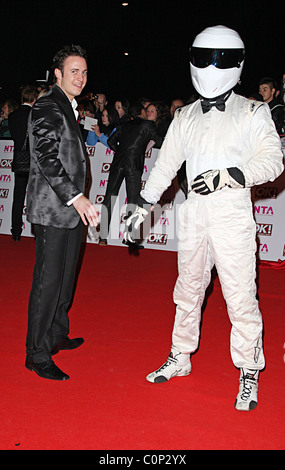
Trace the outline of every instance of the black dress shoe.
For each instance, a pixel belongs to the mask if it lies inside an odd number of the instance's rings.
[[[57,380],[61,381],[68,380],[70,377],[62,371],[51,361],[40,363],[35,363],[27,359],[25,363],[25,367],[30,370],[36,372],[40,377],[53,380]]]
[[[19,235],[12,235],[13,240],[19,242],[21,238],[21,236]]]
[[[144,249],[144,246],[137,243],[138,242],[133,242],[127,241],[123,239],[122,242],[123,244],[128,246],[130,248],[134,250],[137,250]]]
[[[51,352],[51,355],[54,355],[58,353],[60,349],[61,350],[70,350],[78,348],[78,347],[84,343],[84,339],[82,338],[78,338],[70,339],[67,337],[66,337],[54,345],[54,346]]]

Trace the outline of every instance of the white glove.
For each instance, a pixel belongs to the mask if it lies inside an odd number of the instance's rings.
[[[149,211],[141,207],[137,206],[134,212],[126,221],[126,225],[124,233],[124,237],[123,237],[126,242],[136,243],[136,233],[139,227],[144,221]]]
[[[233,188],[245,188],[245,179],[243,174],[241,170],[237,167],[233,167],[222,170],[210,170],[203,173],[195,178],[191,183],[191,188],[193,191],[202,195],[207,195],[226,186]]]

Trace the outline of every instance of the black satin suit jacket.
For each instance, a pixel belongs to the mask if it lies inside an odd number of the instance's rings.
[[[160,146],[163,139],[157,134],[156,126],[153,121],[149,121],[138,117],[137,118],[122,123],[118,129],[112,134],[108,140],[108,144],[115,153],[112,163],[112,169],[116,167],[121,167],[143,172],[145,157],[145,151],[150,139],[156,142]]]
[[[31,158],[30,170],[27,194],[27,218],[30,223],[61,228],[74,228],[78,224],[80,217],[73,205],[67,206],[68,202],[74,197],[85,190],[87,166],[87,157],[85,145],[83,141],[80,129],[75,117],[70,101],[58,85],[54,85],[50,91],[35,103],[30,114],[28,126]]]

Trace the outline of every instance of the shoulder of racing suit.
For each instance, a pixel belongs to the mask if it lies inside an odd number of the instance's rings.
[[[248,107],[248,114],[252,117],[261,106],[264,106],[264,102],[262,102],[254,100],[249,100]]]
[[[196,110],[197,107],[200,107],[200,101],[199,99],[194,102],[187,105],[185,105],[177,109],[176,110],[174,114],[174,119],[180,120],[183,116],[188,115],[192,112]]]

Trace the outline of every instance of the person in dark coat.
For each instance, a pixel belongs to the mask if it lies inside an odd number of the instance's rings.
[[[284,105],[279,99],[277,95],[277,87],[276,83],[274,79],[270,77],[265,77],[260,80],[259,88],[259,92],[262,97],[264,102],[268,104],[270,109],[272,118],[274,122],[276,129],[279,135],[284,133],[285,129],[284,114]]]
[[[12,236],[15,241],[20,241],[23,227],[23,221],[22,217],[28,179],[29,173],[28,168],[24,170],[23,168],[17,167],[17,153],[23,149],[27,136],[28,118],[31,110],[37,98],[38,94],[36,87],[29,85],[23,87],[21,94],[21,106],[8,115],[8,124],[12,140],[14,141],[14,153],[12,165],[12,170],[14,173],[14,185],[12,211],[12,226],[11,230]]]
[[[111,149],[115,151],[114,157],[111,164],[107,188],[102,208],[100,228],[100,238],[99,243],[106,245],[113,208],[124,178],[126,183],[127,203],[127,216],[131,215],[135,208],[136,202],[141,189],[141,177],[143,173],[146,149],[150,141],[154,141],[157,145],[161,146],[162,137],[157,133],[157,129],[154,123],[145,119],[145,110],[141,104],[136,104],[130,107],[129,113],[131,117],[130,121],[123,122],[116,131],[112,134],[108,140],[108,144]]]

